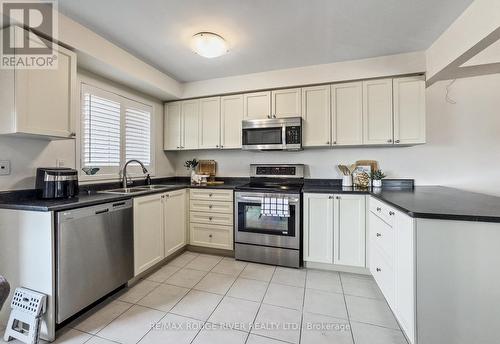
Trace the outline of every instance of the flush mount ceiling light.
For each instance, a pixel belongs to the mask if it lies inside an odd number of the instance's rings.
[[[218,57],[227,53],[228,51],[227,44],[224,38],[214,33],[208,32],[201,32],[194,35],[192,39],[192,48],[194,52],[201,56],[208,58],[213,58]]]

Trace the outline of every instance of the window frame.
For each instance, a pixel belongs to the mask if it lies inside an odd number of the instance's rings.
[[[76,163],[80,181],[116,180],[121,178],[121,172],[125,163],[126,155],[126,109],[136,109],[150,112],[150,166],[146,166],[147,170],[152,178],[156,175],[156,161],[155,156],[156,146],[155,125],[156,117],[154,104],[145,100],[130,97],[126,92],[121,92],[111,87],[106,87],[98,86],[84,80],[80,80],[80,104],[78,113],[79,117],[77,121],[77,134],[76,151],[77,159]],[[84,106],[84,93],[90,93],[97,96],[114,101],[120,104],[120,162],[118,167],[99,167],[100,171],[94,175],[87,175],[82,169],[84,166],[84,143],[83,130],[85,117],[83,112]],[[137,164],[130,164],[127,168],[127,176],[133,178],[144,178],[145,176],[142,172],[142,168]]]

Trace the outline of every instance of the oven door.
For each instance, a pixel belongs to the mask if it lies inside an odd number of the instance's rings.
[[[281,150],[285,149],[285,142],[284,127],[280,125],[278,126],[257,127],[251,128],[242,128],[242,149],[247,150]]]
[[[293,194],[281,194],[277,197],[289,197],[290,217],[261,216],[261,204],[263,196],[276,197],[276,194],[253,193],[249,192],[243,193],[237,192],[235,198],[235,242],[285,248],[300,249],[300,196]]]

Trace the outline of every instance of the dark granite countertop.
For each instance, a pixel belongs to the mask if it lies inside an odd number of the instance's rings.
[[[162,193],[187,188],[233,189],[240,185],[248,182],[248,178],[223,178],[224,184],[210,185],[191,185],[188,178],[176,177],[172,178],[153,179],[152,184],[159,184],[169,186],[161,189],[149,190],[124,195],[120,194],[102,193],[103,190],[108,190],[121,187],[119,183],[108,183],[88,185],[80,185],[80,192],[78,196],[70,199],[57,199],[45,200],[37,198],[34,190],[27,190],[0,192],[0,209],[28,210],[33,211],[58,211],[78,208],[110,202],[128,199],[135,197],[158,193]],[[142,182],[135,183],[132,187],[144,185]]]
[[[500,197],[491,196],[442,186],[413,186],[413,180],[394,180],[384,181],[383,188],[373,188],[361,189],[353,187],[342,187],[339,180],[323,180],[307,179],[303,189],[303,193],[367,194],[376,198],[415,218],[440,219],[491,222],[500,222]],[[226,183],[219,185],[207,185],[191,186],[187,177],[153,179],[153,184],[169,185],[165,188],[126,195],[102,193],[98,191],[120,187],[119,183],[114,183],[87,185],[82,185],[79,196],[71,199],[57,200],[42,200],[37,198],[33,190],[0,192],[0,208],[37,211],[60,211],[127,199],[150,194],[167,192],[185,188],[200,188],[233,189],[249,181],[245,178],[222,178]]]
[[[471,192],[453,188],[440,186],[413,186],[403,183],[398,184],[384,183],[384,187],[380,188],[373,188],[361,189],[353,187],[342,187],[340,183],[314,183],[307,185],[307,182],[303,189],[303,193],[324,193],[347,194],[368,194],[390,205],[414,218],[453,220],[491,222],[500,222],[500,197]]]

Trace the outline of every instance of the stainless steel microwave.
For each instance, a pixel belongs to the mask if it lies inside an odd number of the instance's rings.
[[[242,121],[242,150],[302,150],[302,117],[290,117],[288,118],[260,119],[248,120]]]

